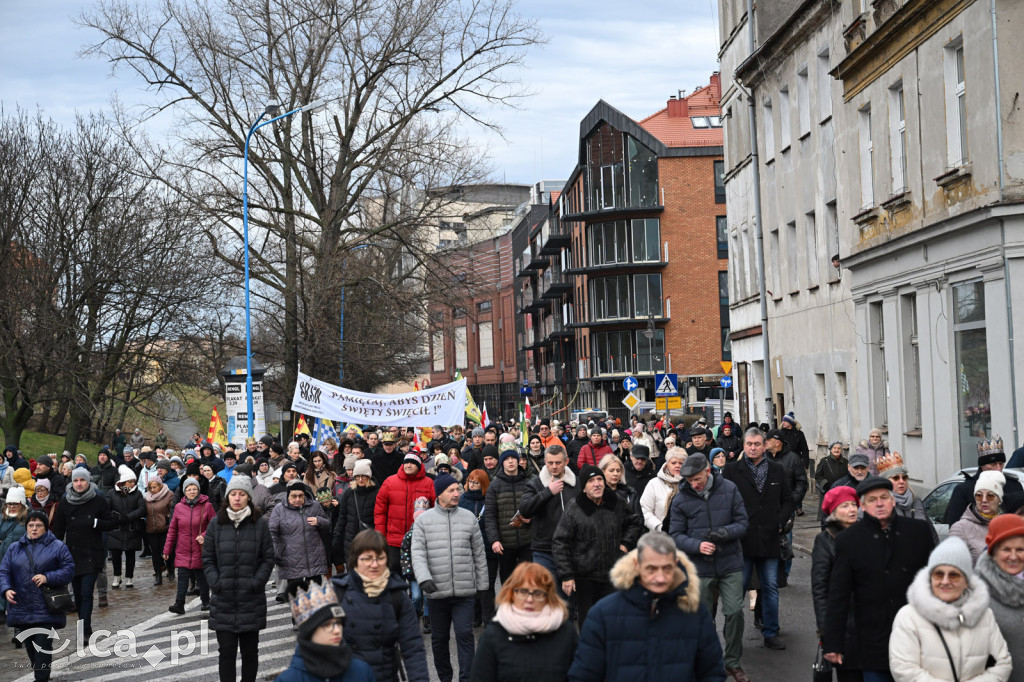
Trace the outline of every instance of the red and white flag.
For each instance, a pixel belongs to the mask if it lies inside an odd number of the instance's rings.
[[[483,405],[481,420],[481,423],[484,428],[491,422],[488,417],[487,410],[486,402],[484,402]]]
[[[525,420],[530,420],[532,416],[531,411],[531,407],[528,395],[525,400],[524,415],[525,413]]]

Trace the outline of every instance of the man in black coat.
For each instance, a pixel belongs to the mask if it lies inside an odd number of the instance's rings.
[[[52,457],[48,455],[43,455],[37,458],[35,476],[36,480],[49,479],[50,485],[51,495],[58,500],[63,497],[67,486],[66,478],[58,471],[54,469],[54,463]]]
[[[807,469],[809,465],[809,448],[803,432],[799,429],[793,412],[789,412],[781,419],[781,431],[782,439],[785,444],[786,449],[791,451],[797,454],[804,469]]]
[[[724,477],[734,483],[742,496],[749,521],[749,529],[742,542],[744,561],[744,584],[749,585],[751,572],[756,569],[761,585],[760,594],[763,610],[763,634],[765,647],[775,650],[786,649],[779,636],[778,560],[780,556],[780,536],[788,532],[795,507],[788,477],[782,465],[765,457],[765,435],[760,429],[750,429],[744,435],[744,458],[727,464],[723,472]]]
[[[974,476],[964,473],[966,480],[955,487],[948,503],[943,521],[947,526],[959,521],[965,510],[974,500],[974,489],[977,478],[980,473],[987,470],[1002,471],[1006,462],[1006,457],[1001,439],[990,441],[980,441],[978,448],[978,469]],[[1018,479],[1012,476],[1006,475],[1006,481],[1004,487],[1004,501],[1006,495],[1014,493],[1024,493],[1024,489]]]
[[[807,473],[802,464],[798,455],[786,447],[782,430],[774,429],[768,432],[766,443],[766,449],[770,458],[782,465],[786,472],[790,484],[792,497],[795,509],[800,510],[808,488],[808,482]],[[793,561],[789,559],[781,563],[780,567],[779,586],[785,588],[788,584],[788,577]],[[788,534],[790,543],[792,543],[792,530]]]
[[[835,559],[830,580],[823,645],[824,656],[834,664],[842,664],[845,644],[848,612],[852,604],[855,624],[853,636],[858,646],[859,663],[864,674],[889,675],[888,645],[892,624],[899,609],[907,603],[906,594],[918,571],[927,564],[934,543],[928,522],[896,515],[891,481],[878,477],[869,477],[857,486],[863,512],[862,519],[838,535],[835,541]]]
[[[382,445],[379,451],[373,449],[366,455],[371,463],[374,480],[383,481],[397,473],[403,462],[404,454],[397,446],[397,438],[394,433],[388,431],[382,435]]]
[[[636,490],[638,496],[642,496],[647,484],[657,476],[656,468],[650,459],[650,451],[646,445],[638,444],[628,448],[628,455],[623,462],[626,483]]]
[[[567,466],[568,456],[562,445],[552,445],[545,450],[544,467],[538,475],[529,479],[520,502],[519,508],[522,516],[531,520],[531,547],[533,555],[533,561],[545,567],[556,577],[555,564],[552,546],[553,536],[564,511],[576,495],[576,476]],[[556,579],[556,586],[560,586]]]

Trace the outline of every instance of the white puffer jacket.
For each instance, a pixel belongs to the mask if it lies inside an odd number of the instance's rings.
[[[645,526],[650,530],[658,530],[661,526],[667,513],[670,493],[676,490],[681,480],[681,476],[672,477],[666,472],[663,464],[656,477],[648,483],[640,500],[641,509],[643,513]]]
[[[943,637],[956,666],[956,673],[960,682],[1006,682],[1012,670],[1012,663],[1006,643],[988,606],[989,592],[984,582],[974,575],[969,577],[969,590],[963,603],[956,605],[940,601],[931,591],[929,569],[920,570],[907,592],[908,604],[900,609],[895,619],[889,642],[890,671],[897,682],[934,682],[955,680],[950,661],[942,642]],[[990,654],[995,660],[995,666],[985,669]],[[941,639],[936,625],[943,631]]]

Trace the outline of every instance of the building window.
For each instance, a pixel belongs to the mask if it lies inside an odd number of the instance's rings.
[[[729,300],[728,271],[720,271],[718,275],[719,301],[721,344],[722,360],[731,360],[730,318],[729,315]]]
[[[493,339],[493,331],[492,322],[482,322],[477,325],[479,352],[478,356],[480,367],[494,367]]]
[[[633,359],[634,355],[633,332],[628,331],[597,332],[591,335],[592,345],[593,370],[595,375],[624,374],[634,371]]]
[[[874,426],[880,427],[887,425],[888,409],[887,402],[889,393],[888,386],[888,374],[886,369],[885,346],[886,339],[885,334],[884,308],[882,301],[869,302],[869,368],[871,379],[870,395],[871,421]]]
[[[945,49],[944,61],[946,108],[947,163],[949,168],[960,167],[969,160],[968,148],[964,48],[962,39],[959,39]]]
[[[726,361],[731,361],[731,348],[730,327],[724,325],[721,329],[721,337],[722,359]]]
[[[660,260],[660,221],[656,218],[648,219],[635,219],[631,221],[633,249],[633,262],[656,262]]]
[[[832,115],[831,85],[830,64],[830,55],[827,47],[818,53],[817,62],[817,81],[819,116],[819,121],[823,122]]]
[[[637,350],[636,359],[637,373],[649,373],[665,371],[665,352],[664,329],[656,329],[652,330],[640,330],[636,332],[636,346]]]
[[[728,227],[727,216],[716,216],[716,227],[717,257],[720,259],[728,259]]]
[[[904,371],[905,421],[908,431],[921,429],[922,423],[919,340],[917,316],[916,294],[901,295],[901,310],[903,339]]]
[[[456,307],[452,309],[452,318],[457,319],[463,318],[466,316],[466,312],[465,308],[461,307]]]
[[[468,355],[467,332],[466,326],[460,326],[455,328],[453,333],[455,350],[455,359],[456,369],[468,369]]]
[[[630,136],[617,130],[607,123],[603,123],[587,140],[588,167],[586,175],[588,204],[587,209],[591,211],[625,207],[648,207],[658,205],[658,183],[657,157],[654,152]]]
[[[442,331],[436,331],[431,334],[432,340],[432,370],[435,372],[443,372],[445,369],[445,359],[444,336]]]
[[[791,121],[790,94],[787,86],[780,89],[779,96],[780,124],[780,151],[785,152],[791,145]]]
[[[767,283],[770,287],[769,294],[773,299],[779,300],[782,296],[781,288],[780,239],[779,230],[777,227],[769,232],[769,251],[767,255],[769,262],[766,264],[769,268],[770,278]]]
[[[634,275],[635,318],[657,317],[662,316],[662,283],[660,274],[650,274],[646,275]]]
[[[629,193],[628,202],[631,207],[653,207],[659,205],[658,192],[658,160],[654,152],[630,136],[623,134],[626,140],[627,156],[627,166]]]
[[[956,390],[958,397],[960,456],[961,466],[974,466],[977,460],[977,441],[981,438],[991,438],[991,414],[984,285],[981,280],[953,285],[953,313],[956,360]]]
[[[811,121],[809,98],[808,75],[808,69],[805,64],[797,73],[799,134],[801,139],[810,133]]]
[[[590,296],[594,320],[618,319],[631,317],[629,309],[629,298],[628,275],[623,275],[615,277],[597,278],[590,281]]]
[[[626,228],[626,221],[614,221],[616,222],[599,223],[588,226],[588,231],[590,247],[590,261],[592,265],[600,265],[622,263],[628,262],[628,252]]]
[[[775,154],[774,120],[772,103],[770,99],[765,99],[763,103],[763,126],[766,163],[774,158]]]
[[[725,187],[724,182],[724,161],[718,160],[713,162],[714,181],[715,203],[720,204],[726,203]]]
[[[785,253],[785,260],[787,280],[787,289],[788,293],[793,294],[798,293],[800,289],[800,275],[798,263],[799,257],[802,251],[798,241],[798,236],[796,220],[786,224],[785,244],[781,245]]]
[[[840,270],[831,265],[831,257],[839,255],[839,241],[838,226],[837,205],[835,199],[826,203],[825,222],[825,250],[829,259],[827,269],[829,282],[837,282],[840,278]]]
[[[873,178],[873,149],[871,125],[871,108],[869,104],[859,110],[860,173],[861,187],[861,206],[862,210],[874,207]]]
[[[810,212],[805,215],[805,247],[803,251],[806,264],[807,286],[808,289],[814,288],[819,285],[819,260],[820,256],[818,248],[818,242],[816,230],[816,221],[814,212]]]
[[[483,313],[488,312],[492,310],[492,301],[481,301],[477,303],[477,313]]]
[[[892,183],[892,194],[897,195],[906,191],[907,185],[907,160],[905,106],[904,89],[902,81],[895,85],[889,90],[890,136],[890,144]]]

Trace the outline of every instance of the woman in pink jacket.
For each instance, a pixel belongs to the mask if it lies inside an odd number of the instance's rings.
[[[183,498],[174,508],[163,551],[163,557],[166,561],[174,553],[174,565],[177,569],[177,593],[175,602],[168,610],[179,615],[184,613],[184,604],[190,578],[195,580],[199,587],[202,611],[208,611],[210,598],[208,585],[202,567],[202,548],[208,524],[215,516],[215,512],[206,495],[200,494],[200,485],[197,479],[189,477],[183,484]]]

